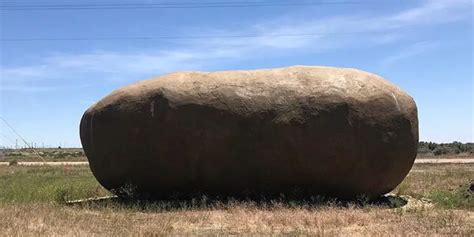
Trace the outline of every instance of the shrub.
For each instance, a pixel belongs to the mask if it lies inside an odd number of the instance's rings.
[[[440,155],[442,155],[450,153],[450,149],[446,148],[448,147],[441,146],[436,147],[433,151],[433,154],[437,156]]]
[[[9,166],[14,166],[18,165],[18,161],[15,159],[13,159],[9,161]]]
[[[53,199],[56,203],[61,204],[63,204],[70,200],[70,190],[65,188],[60,187],[60,188],[55,189],[53,195]]]
[[[431,150],[426,146],[421,146],[423,147],[418,147],[418,153],[421,154],[428,154],[432,152],[432,150]]]

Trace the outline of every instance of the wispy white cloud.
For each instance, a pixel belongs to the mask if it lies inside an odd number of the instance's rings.
[[[429,51],[433,50],[439,47],[439,43],[435,42],[424,41],[422,42],[418,42],[411,45],[403,49],[397,53],[383,60],[381,63],[382,66],[389,66],[399,62],[405,59],[417,56]]]
[[[81,89],[85,88],[90,87],[90,85],[84,84],[83,85],[73,86],[36,86],[38,85],[27,86],[23,85],[19,86],[8,86],[10,85],[5,86],[1,86],[0,90],[6,92],[10,91],[15,92],[45,92],[60,91],[74,89]]]
[[[472,14],[472,0],[427,0],[425,4],[419,7],[411,9],[406,10],[387,19],[394,22],[396,22],[401,25],[422,24],[430,24],[456,21],[467,16],[467,15]]]
[[[177,70],[199,69],[219,64],[225,61],[243,60],[261,55],[284,54],[290,52],[294,54],[299,52],[316,52],[347,47],[371,47],[393,43],[407,37],[406,31],[415,30],[419,27],[433,26],[466,18],[471,12],[472,2],[468,0],[464,1],[428,0],[418,6],[386,15],[347,15],[322,18],[290,15],[254,24],[237,31],[230,32],[222,29],[195,30],[197,35],[270,35],[318,33],[312,36],[233,38],[196,39],[179,48],[159,49],[149,51],[123,52],[98,51],[79,54],[56,54],[45,57],[36,65],[0,68],[2,80],[0,90],[21,90],[40,91],[57,88],[54,84],[66,80],[84,83],[84,78],[101,78],[101,80],[130,80]],[[387,59],[382,63],[389,65],[405,58],[413,56],[434,48],[435,44],[427,42],[420,42]],[[54,83],[47,85],[40,84],[45,81]]]

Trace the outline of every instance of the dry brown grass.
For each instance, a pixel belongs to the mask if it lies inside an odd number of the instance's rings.
[[[416,158],[417,159],[473,159],[474,157],[474,153],[468,153],[450,154],[437,155],[429,154],[421,154],[419,153]]]
[[[32,202],[32,199],[43,197],[36,193],[24,202],[6,201],[0,202],[0,235],[15,236],[25,236],[50,235],[63,236],[86,235],[127,236],[132,235],[149,236],[174,234],[187,235],[197,235],[264,234],[271,235],[279,234],[344,236],[391,235],[403,236],[420,235],[447,235],[474,236],[474,213],[470,206],[462,206],[452,209],[443,207],[436,204],[430,205],[416,201],[410,201],[408,205],[398,208],[389,208],[381,205],[345,206],[332,204],[320,205],[293,204],[286,202],[277,202],[270,205],[260,205],[250,201],[232,201],[228,203],[216,205],[193,205],[181,207],[147,206],[122,205],[91,203],[81,206],[68,206],[46,201]],[[474,165],[460,164],[458,165],[416,165],[402,185],[395,192],[428,198],[434,191],[444,191],[455,190],[474,177]],[[83,167],[73,171],[68,171],[45,168],[30,168],[12,167],[12,170],[0,170],[0,178],[7,177],[10,181],[6,180],[3,185],[21,185],[24,179],[34,175],[36,180],[49,180],[64,176],[74,180],[91,176]],[[15,178],[19,182],[11,183]],[[10,173],[15,171],[15,177]],[[95,184],[88,185],[93,188]]]
[[[452,191],[468,184],[474,179],[474,164],[416,164],[402,183],[393,192],[397,194],[405,194],[417,197],[427,196],[432,192],[436,190],[439,191]]]
[[[410,209],[358,208],[324,207],[315,209],[278,207],[264,209],[241,203],[222,209],[194,210],[179,210],[159,212],[135,211],[127,210],[69,207],[40,204],[1,206],[0,211],[0,227],[2,234],[19,236],[30,235],[133,235],[187,234],[221,235],[234,234],[284,234],[337,235],[400,235],[404,236],[413,235],[461,235],[470,236],[474,235],[474,216],[472,212],[436,209],[425,207],[419,207]]]

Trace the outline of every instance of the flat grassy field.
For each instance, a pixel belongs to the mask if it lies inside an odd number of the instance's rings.
[[[50,162],[59,161],[87,161],[87,159],[82,148],[64,148],[60,149],[54,148],[37,148],[35,149],[0,149],[0,161],[8,162],[15,161],[39,162],[46,161]]]
[[[419,164],[414,166],[408,177],[393,193],[394,197],[377,202],[371,202],[362,199],[351,202],[342,202],[315,197],[307,200],[212,200],[202,197],[190,200],[146,202],[124,202],[113,198],[100,201],[90,201],[77,204],[66,204],[71,200],[111,195],[97,183],[87,166],[63,167],[38,167],[6,166],[0,167],[0,235],[147,235],[180,234],[222,235],[235,234],[293,234],[326,235],[454,235],[474,236],[474,194],[469,190],[474,178],[474,164],[424,165]]]
[[[51,162],[66,162],[83,161],[87,161],[87,157],[86,157],[82,148],[64,148],[60,149],[56,148],[36,148],[34,149],[0,149],[0,162],[44,162],[42,161]],[[431,154],[418,154],[417,159],[474,159],[474,154],[472,153],[447,154],[441,155],[435,155]]]

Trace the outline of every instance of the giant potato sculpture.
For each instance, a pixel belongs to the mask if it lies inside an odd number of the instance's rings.
[[[108,189],[116,190],[128,184],[133,186],[136,193],[159,198],[181,195],[201,194],[227,196],[272,195],[282,194],[325,195],[347,198],[363,195],[374,197],[391,191],[403,180],[413,165],[417,150],[418,136],[417,108],[413,99],[399,88],[376,75],[354,69],[305,66],[283,68],[246,71],[200,72],[178,72],[139,82],[117,90],[89,108],[82,117],[80,131],[82,143],[93,173],[99,182]]]

